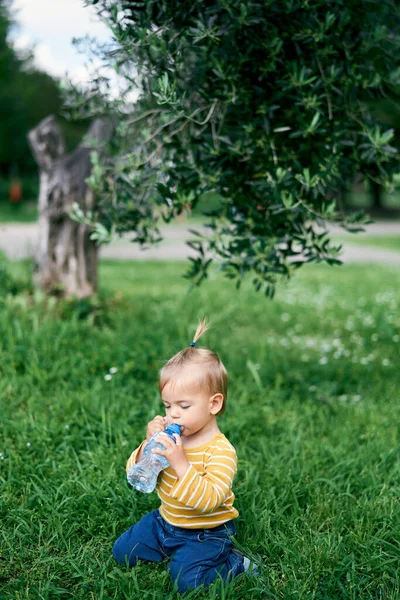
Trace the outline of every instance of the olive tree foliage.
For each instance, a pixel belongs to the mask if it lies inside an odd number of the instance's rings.
[[[213,256],[227,276],[240,282],[246,274],[251,274],[255,287],[272,296],[278,278],[289,275],[302,264],[313,262],[340,263],[339,252],[321,226],[332,220],[350,231],[359,231],[368,219],[361,213],[343,214],[338,194],[358,172],[392,191],[394,175],[399,172],[399,142],[392,131],[371,116],[370,106],[381,97],[398,105],[400,96],[400,6],[396,0],[219,0],[85,0],[97,10],[112,32],[112,43],[97,50],[103,64],[113,68],[128,90],[138,89],[138,99],[135,103],[107,95],[107,78],[97,78],[77,99],[71,89],[65,99],[70,110],[87,115],[117,113],[119,123],[111,154],[103,163],[94,158],[94,167],[90,182],[101,200],[92,219],[96,226],[95,235],[99,241],[107,241],[112,233],[131,231],[140,244],[158,239],[158,217],[168,222],[186,206],[195,206],[202,194],[212,191],[221,196],[221,204],[208,215],[207,235],[197,233],[191,244],[198,252],[187,273],[196,285],[206,277]]]

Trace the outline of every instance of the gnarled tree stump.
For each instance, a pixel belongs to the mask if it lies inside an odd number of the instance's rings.
[[[54,116],[49,116],[27,135],[33,153],[40,170],[39,215],[39,235],[34,278],[37,285],[47,293],[56,292],[66,297],[88,297],[97,290],[97,273],[98,251],[96,246],[89,238],[90,230],[87,225],[76,223],[68,215],[76,201],[83,211],[93,210],[95,201],[92,191],[85,182],[91,171],[90,153],[93,149],[93,141],[99,151],[112,136],[112,124],[109,120],[98,119],[94,121],[83,141],[71,154],[67,154],[64,139]]]

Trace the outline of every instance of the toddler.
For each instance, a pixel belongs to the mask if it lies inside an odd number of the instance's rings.
[[[113,546],[113,556],[119,564],[133,567],[138,560],[158,562],[168,557],[169,571],[181,592],[203,584],[207,586],[220,575],[224,581],[247,570],[250,564],[250,560],[234,548],[231,539],[235,532],[234,521],[238,515],[232,490],[232,482],[237,470],[237,456],[234,448],[218,427],[217,417],[225,411],[227,394],[227,371],[215,352],[205,348],[196,348],[196,342],[208,328],[204,318],[200,323],[190,346],[173,356],[160,371],[159,387],[167,417],[157,416],[147,424],[146,440],[132,453],[127,463],[127,470],[140,460],[144,447],[156,432],[163,431],[168,423],[175,423],[181,426],[181,436],[175,435],[175,442],[165,434],[160,440],[166,449],[152,451],[165,457],[170,465],[159,474],[156,490],[161,502],[160,508],[149,513],[119,537]]]

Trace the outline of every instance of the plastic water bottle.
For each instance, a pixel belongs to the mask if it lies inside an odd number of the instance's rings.
[[[127,474],[127,481],[137,490],[146,493],[151,493],[155,488],[159,472],[169,466],[167,459],[163,456],[152,453],[152,449],[158,449],[165,450],[165,446],[162,443],[162,435],[167,435],[175,441],[173,434],[180,434],[181,430],[180,426],[176,424],[171,424],[166,427],[165,431],[155,433],[143,450],[143,454],[141,460],[130,468]]]

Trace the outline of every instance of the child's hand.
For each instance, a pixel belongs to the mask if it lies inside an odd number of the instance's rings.
[[[190,465],[190,464],[183,449],[181,437],[175,433],[174,436],[176,443],[167,435],[158,437],[158,440],[165,448],[165,450],[157,449],[152,449],[152,453],[161,455],[165,457],[170,465],[175,471],[178,478],[183,477]]]
[[[164,417],[157,415],[153,420],[148,423],[146,434],[146,441],[148,442],[151,438],[152,436],[158,432],[166,430],[165,429],[165,424]]]

